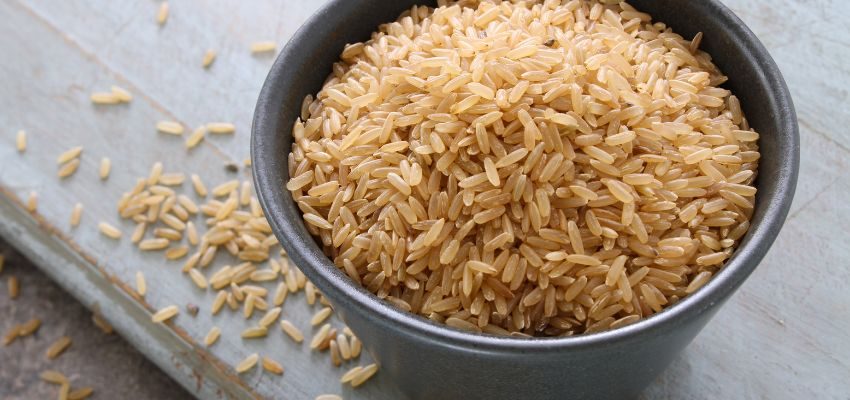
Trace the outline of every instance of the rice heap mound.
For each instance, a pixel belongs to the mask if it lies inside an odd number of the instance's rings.
[[[752,186],[759,156],[758,134],[749,128],[736,97],[719,86],[727,79],[698,48],[702,34],[689,41],[625,3],[550,0],[543,2],[441,2],[439,8],[415,7],[392,23],[382,25],[368,42],[348,45],[317,97],[307,96],[293,130],[294,142],[288,165],[291,178],[287,186],[304,215],[307,226],[339,269],[372,292],[404,309],[458,328],[497,334],[556,336],[593,332],[623,326],[658,312],[701,287],[722,267],[748,228],[756,189]]]

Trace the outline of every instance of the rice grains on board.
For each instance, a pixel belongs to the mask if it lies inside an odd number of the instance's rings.
[[[288,159],[289,188],[311,233],[317,237],[334,263],[367,289],[402,308],[458,328],[500,334],[559,336],[598,331],[628,324],[658,312],[696,290],[721,269],[750,224],[758,159],[758,134],[749,127],[736,97],[720,86],[727,79],[698,47],[702,34],[689,41],[626,4],[583,0],[562,5],[557,2],[447,3],[436,9],[415,7],[380,28],[370,41],[347,46],[319,94],[307,97],[293,129],[294,145]],[[328,332],[322,328],[310,347],[323,346]]]

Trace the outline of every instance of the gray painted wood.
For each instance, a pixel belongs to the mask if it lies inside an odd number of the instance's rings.
[[[250,55],[249,43],[263,39],[283,43],[323,1],[263,1],[185,0],[171,2],[171,16],[163,28],[154,23],[158,2],[11,0],[0,2],[0,77],[0,207],[0,233],[85,304],[100,309],[126,338],[195,395],[207,398],[312,398],[321,393],[340,393],[346,398],[392,399],[398,396],[380,376],[359,390],[346,389],[337,382],[344,369],[333,368],[326,357],[290,343],[277,329],[265,342],[245,342],[238,337],[245,324],[242,316],[225,312],[214,318],[206,314],[213,294],[200,292],[186,279],[177,278],[179,265],[133,249],[127,236],[117,243],[97,233],[96,223],[103,220],[129,231],[132,225],[118,220],[113,205],[136,177],[146,175],[153,161],[162,160],[168,172],[201,172],[209,185],[233,178],[222,165],[247,158],[250,121],[257,94],[274,57]],[[727,4],[754,30],[775,57],[793,93],[801,123],[802,169],[795,201],[784,229],[759,269],[685,352],[646,392],[645,398],[847,398],[850,392],[849,287],[850,240],[843,230],[850,222],[848,159],[850,155],[850,110],[846,107],[850,85],[850,30],[835,15],[841,1],[763,0],[727,0]],[[190,128],[216,119],[235,122],[237,135],[211,138],[189,153],[180,139],[155,133],[156,120],[175,119]],[[284,378],[254,372],[238,377],[228,368],[253,351],[268,355],[286,365]],[[203,309],[196,318],[182,314],[171,327],[151,326],[148,312],[168,304],[184,305],[192,301]],[[91,106],[89,93],[108,89],[113,83],[128,88],[136,95],[132,104],[105,108]],[[55,156],[74,145],[86,146],[78,174],[61,182],[56,177]],[[283,313],[309,334],[309,310],[300,294],[288,300]],[[144,305],[125,293],[138,269],[145,272],[150,289]],[[207,352],[198,344],[213,324],[223,328],[222,340]],[[72,205],[79,201],[86,206],[82,226],[72,230],[67,223]],[[103,155],[113,159],[113,174],[105,183],[97,179],[97,166]],[[29,148],[25,154],[17,154],[13,139],[18,128],[29,132]],[[39,210],[34,217],[21,207],[31,189],[39,192]],[[199,66],[205,49],[216,48],[219,57],[208,71]]]

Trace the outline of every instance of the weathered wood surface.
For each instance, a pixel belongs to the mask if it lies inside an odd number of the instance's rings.
[[[380,376],[357,391],[342,387],[337,381],[343,370],[332,367],[327,356],[310,353],[306,345],[294,346],[278,331],[262,342],[243,341],[238,334],[246,325],[241,315],[225,313],[213,318],[206,314],[213,294],[200,292],[188,279],[179,279],[179,264],[162,262],[160,256],[136,252],[127,235],[119,243],[102,237],[95,227],[101,219],[128,230],[132,225],[118,220],[113,205],[137,177],[146,175],[153,161],[161,160],[169,172],[201,172],[208,184],[234,178],[222,165],[248,157],[249,128],[256,96],[274,57],[250,55],[249,44],[262,39],[283,43],[323,1],[171,1],[171,16],[163,28],[153,21],[159,2],[7,0],[0,4],[0,139],[0,232],[87,306],[98,308],[129,341],[198,397],[210,398],[273,398],[310,399],[321,393],[340,393],[346,398],[392,399],[398,396]],[[784,73],[795,100],[801,125],[802,169],[794,205],[782,233],[760,267],[678,360],[646,391],[646,398],[712,399],[717,398],[847,398],[850,391],[850,321],[850,272],[850,240],[844,230],[850,223],[848,159],[850,155],[850,108],[846,107],[850,85],[850,28],[835,13],[844,4],[838,0],[807,1],[799,0],[726,1],[764,42]],[[187,154],[182,139],[155,133],[154,123],[163,119],[178,120],[190,128],[217,119],[237,124],[236,136],[211,138]],[[269,355],[286,365],[284,378],[256,372],[237,377],[229,367],[253,352]],[[149,324],[149,311],[166,304],[200,304],[203,310],[197,317],[179,316],[173,329]],[[114,84],[129,88],[136,96],[130,106],[92,107],[87,96]],[[66,181],[56,178],[55,156],[74,145],[85,145],[80,171]],[[300,295],[288,300],[283,313],[308,333],[311,312]],[[126,293],[136,271],[145,270],[150,290],[143,305]],[[199,343],[213,324],[223,328],[222,340],[207,352]],[[71,230],[68,220],[73,203],[82,202],[86,208],[81,226]],[[103,155],[113,159],[112,177],[101,183],[96,168]],[[19,128],[29,132],[29,148],[23,155],[16,152],[13,138]],[[21,206],[32,189],[39,193],[38,215],[29,215]],[[220,55],[209,71],[199,67],[205,49],[214,47]]]

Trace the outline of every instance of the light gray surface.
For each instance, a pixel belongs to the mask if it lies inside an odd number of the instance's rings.
[[[6,56],[0,62],[0,125],[4,131],[0,145],[0,232],[88,306],[107,298],[102,310],[127,338],[192,392],[206,397],[249,396],[311,398],[320,393],[341,393],[347,398],[393,398],[387,382],[377,380],[356,391],[341,388],[337,380],[343,371],[330,366],[326,357],[289,344],[278,331],[263,343],[243,343],[237,335],[245,326],[240,315],[205,316],[212,294],[203,294],[157,257],[135,251],[126,236],[119,244],[101,237],[95,229],[99,219],[130,229],[131,225],[118,222],[113,206],[121,194],[158,159],[171,171],[203,172],[209,185],[229,178],[220,165],[247,157],[250,121],[256,96],[273,57],[249,55],[248,44],[262,39],[284,42],[322,1],[172,1],[170,19],[163,28],[153,22],[158,2],[11,0],[0,3],[0,48]],[[838,0],[811,2],[799,0],[731,0],[726,3],[751,27],[773,54],[793,94],[801,123],[802,169],[794,204],[784,229],[761,266],[700,336],[645,394],[649,398],[848,398],[850,369],[849,275],[850,241],[844,231],[850,220],[848,160],[850,153],[850,108],[846,107],[850,85],[850,29],[834,15],[843,4]],[[152,307],[193,302],[203,306],[198,318],[177,318],[178,331],[149,326],[143,307],[102,276],[129,283],[138,269],[145,270],[151,289],[146,301]],[[153,124],[160,119],[176,119],[191,127],[213,120],[233,121],[238,127],[236,136],[212,138],[187,155],[180,139],[156,134]],[[212,356],[231,366],[255,350],[282,360],[288,371],[282,379],[254,373],[235,379],[231,371],[208,363]],[[88,103],[89,94],[115,84],[127,87],[137,96],[130,106],[99,108]],[[78,143],[86,146],[80,171],[67,181],[57,181],[55,156]],[[299,296],[289,300],[283,313],[307,331],[310,311]],[[208,354],[191,349],[214,323],[224,330],[223,340]],[[20,207],[30,189],[40,192],[39,224]],[[69,230],[68,215],[76,200],[87,206],[82,226]],[[104,184],[96,178],[97,162],[108,154],[113,160],[113,175]],[[14,134],[19,128],[29,131],[30,149],[21,156],[14,149]],[[205,49],[217,48],[220,56],[208,72],[198,66]],[[204,380],[196,380],[192,369],[203,369]]]

